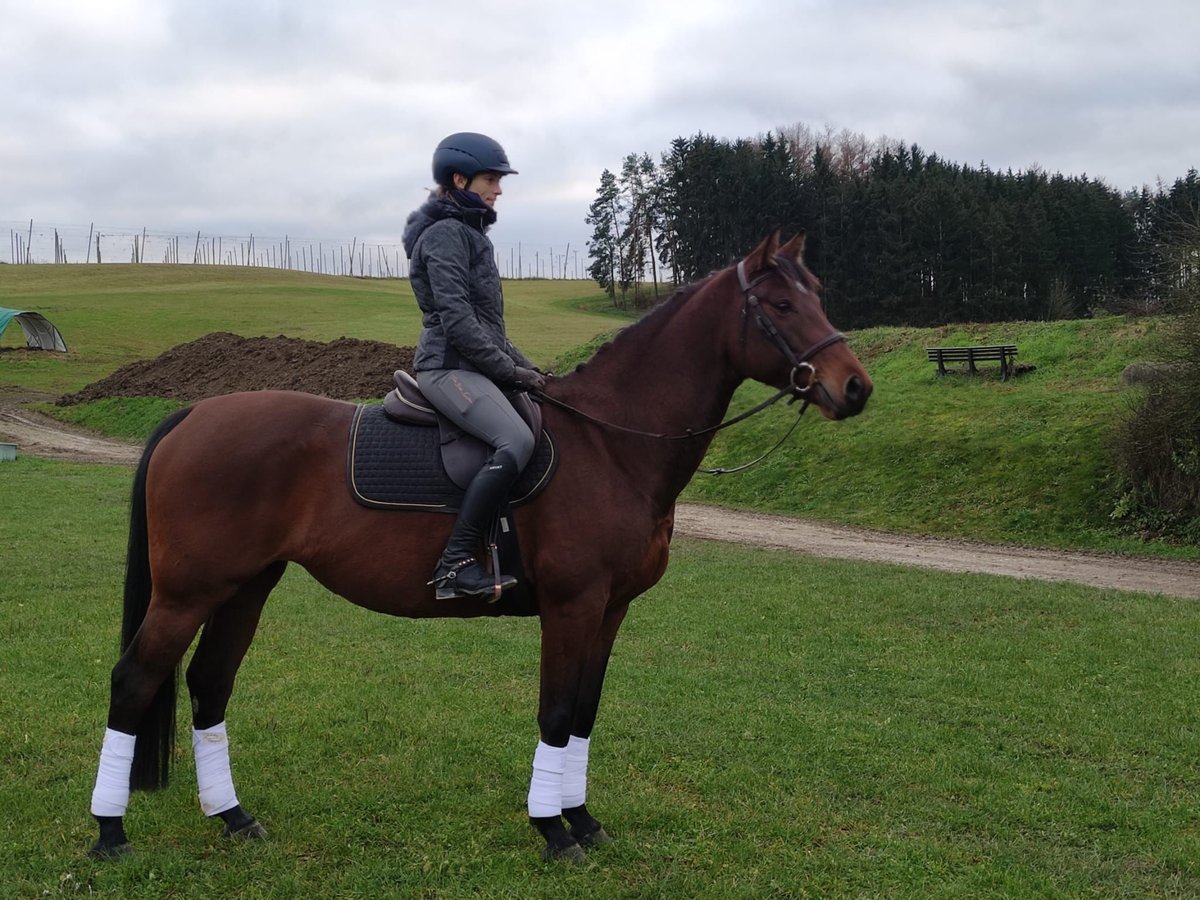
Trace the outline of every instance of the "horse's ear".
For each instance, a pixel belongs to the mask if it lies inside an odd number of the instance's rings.
[[[779,254],[787,257],[799,263],[803,262],[803,254],[806,238],[806,232],[801,230],[785,244],[779,248]]]
[[[776,228],[747,257],[753,264],[753,270],[761,270],[775,265],[775,258],[779,250],[780,229]]]

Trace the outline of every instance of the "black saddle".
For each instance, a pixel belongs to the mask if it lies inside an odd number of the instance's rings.
[[[349,487],[356,501],[367,507],[392,509],[415,509],[457,512],[465,488],[493,453],[491,446],[448,422],[426,399],[410,374],[398,370],[394,376],[397,387],[386,396],[383,405],[363,405],[356,408],[351,427],[348,466]],[[514,486],[510,499],[512,507],[531,500],[548,484],[557,465],[557,453],[552,437],[542,429],[541,408],[524,393],[507,395],[537,439],[533,456]]]

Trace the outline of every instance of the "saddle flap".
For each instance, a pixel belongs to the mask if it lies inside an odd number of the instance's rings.
[[[379,406],[364,405],[357,408],[350,428],[347,476],[352,495],[362,505],[387,509],[457,510],[463,492],[492,451],[485,443],[467,435],[455,442],[456,447],[448,456],[440,429],[416,427],[392,421]],[[536,496],[548,483],[557,465],[556,447],[548,434],[543,433],[533,457],[514,486],[510,501],[516,507]]]
[[[437,427],[442,465],[454,483],[464,490],[485,463],[492,450],[488,445],[458,427],[438,412],[423,394],[415,378],[405,370],[396,370],[393,376],[396,387],[384,398],[383,411],[387,417],[398,423],[426,427]],[[542,438],[542,409],[524,392],[507,392],[505,396],[529,427],[538,444]]]
[[[383,406],[387,415],[397,421],[420,426],[436,426],[438,422],[438,414],[422,393],[414,378],[408,373],[402,370],[393,372],[396,388],[385,397]]]

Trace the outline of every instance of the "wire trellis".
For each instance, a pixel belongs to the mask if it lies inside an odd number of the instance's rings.
[[[114,263],[265,267],[334,276],[377,278],[407,278],[408,259],[399,240],[339,239],[318,239],[256,235],[226,235],[197,231],[193,233],[116,227],[42,224],[30,222],[0,222],[0,227],[9,229],[10,243],[8,264],[105,264]],[[496,264],[503,278],[587,279],[585,258],[581,260],[579,249],[527,246],[519,242],[496,250]]]

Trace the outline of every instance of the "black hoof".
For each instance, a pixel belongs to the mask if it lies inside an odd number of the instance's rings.
[[[121,859],[132,852],[132,847],[130,843],[126,842],[115,845],[108,844],[101,840],[95,843],[88,851],[88,856],[95,859],[110,861]]]
[[[239,805],[216,815],[224,821],[223,837],[248,840],[263,839],[267,838],[267,832],[257,820]]]
[[[569,833],[583,848],[591,848],[611,843],[612,839],[604,829],[600,822],[590,815],[585,805],[563,810],[563,815],[569,823]]]
[[[530,817],[531,823],[547,841],[542,853],[542,859],[546,861],[559,861],[578,864],[585,861],[586,855],[579,843],[565,828],[561,817],[557,816],[548,817]]]
[[[582,847],[588,849],[612,843],[612,839],[607,833],[601,825],[592,831],[584,833],[578,833],[572,829],[571,833]]]
[[[88,850],[88,855],[93,858],[107,860],[114,860],[125,856],[130,853],[132,849],[124,831],[122,817],[94,816],[99,826],[99,840]]]
[[[586,854],[583,848],[577,843],[573,843],[565,847],[555,848],[548,843],[542,852],[542,860],[547,861],[555,861],[573,864],[580,864],[586,862]]]
[[[261,839],[266,839],[268,835],[264,827],[256,820],[252,820],[249,824],[236,829],[231,828],[227,826],[223,831],[223,837],[234,839],[254,840]]]

